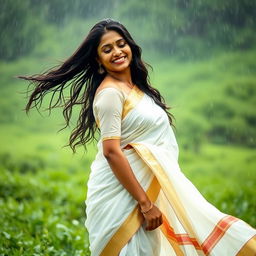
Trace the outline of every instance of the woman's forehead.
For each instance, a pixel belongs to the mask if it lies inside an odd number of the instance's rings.
[[[117,43],[115,42],[121,39],[123,39],[123,38],[118,32],[111,30],[109,31],[108,31],[104,34],[103,35],[101,38],[99,46],[99,48],[105,47],[103,46],[107,45]]]

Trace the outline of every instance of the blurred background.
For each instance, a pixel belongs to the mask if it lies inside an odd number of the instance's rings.
[[[58,132],[65,124],[61,109],[53,109],[50,115],[44,110],[49,104],[47,96],[39,112],[33,109],[27,117],[25,113],[27,82],[14,78],[17,75],[31,75],[41,73],[56,65],[71,55],[81,43],[93,25],[103,18],[113,18],[124,24],[135,40],[143,48],[143,59],[154,67],[150,74],[152,85],[160,90],[175,117],[175,131],[180,148],[180,156],[179,160],[182,170],[205,197],[209,201],[222,211],[240,218],[252,225],[256,225],[255,169],[256,165],[256,128],[256,114],[255,110],[256,98],[256,2],[251,0],[213,0],[209,1],[195,0],[160,0],[156,1],[140,0],[99,0],[95,1],[85,0],[0,0],[0,127],[1,131],[0,164],[0,255],[76,255],[90,255],[88,248],[88,237],[84,226],[85,212],[86,184],[90,170],[90,164],[96,153],[96,143],[90,144],[86,153],[81,146],[76,155],[67,147],[62,147],[68,143],[71,130],[75,127],[79,109],[74,110],[71,127]]]

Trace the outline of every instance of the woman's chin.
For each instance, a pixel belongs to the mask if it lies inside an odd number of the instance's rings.
[[[130,69],[130,66],[128,65],[122,65],[122,66],[110,68],[112,69],[109,71],[114,72],[118,72],[116,73],[120,72],[120,73],[124,72],[129,69]]]

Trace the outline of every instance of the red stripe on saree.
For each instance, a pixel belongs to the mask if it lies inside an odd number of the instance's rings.
[[[206,256],[207,255],[208,255],[213,248],[217,243],[224,235],[230,226],[235,222],[240,220],[232,216],[225,216],[219,221],[211,233],[204,242],[201,246]]]
[[[204,242],[201,246],[195,238],[191,238],[188,234],[175,234],[174,230],[170,225],[167,220],[165,216],[163,216],[163,224],[162,230],[164,230],[164,232],[167,238],[173,241],[174,241],[180,245],[193,245],[197,250],[201,250],[203,251],[205,255],[210,255],[209,254],[214,247],[218,242],[224,235],[230,226],[235,222],[239,220],[239,219],[232,216],[226,216],[221,219],[217,224],[211,233]]]
[[[195,238],[192,238],[190,237],[186,234],[176,234],[176,238],[177,238],[179,244],[183,245],[187,245],[190,244],[194,246],[197,250],[202,250],[201,246],[199,244]]]
[[[162,224],[165,231],[165,235],[170,239],[174,241],[180,245],[189,245],[189,244],[194,246],[197,250],[202,250],[202,249],[196,239],[194,238],[189,237],[189,235],[187,234],[175,234],[174,230],[170,225],[168,221],[164,215],[163,216],[163,224]]]

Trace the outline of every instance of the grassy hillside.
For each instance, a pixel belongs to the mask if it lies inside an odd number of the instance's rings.
[[[186,146],[191,147],[196,147],[204,141],[221,144],[231,144],[252,147],[256,147],[256,129],[255,131],[256,119],[255,107],[256,99],[256,64],[255,62],[256,50],[238,52],[228,52],[216,54],[213,58],[204,60],[187,62],[181,62],[167,60],[154,64],[155,72],[153,77],[154,83],[158,86],[170,105],[173,107],[173,112],[177,119],[178,133]]]
[[[73,157],[70,149],[62,147],[67,143],[71,128],[67,129],[60,133],[56,133],[64,124],[60,109],[53,111],[49,118],[46,111],[43,117],[33,110],[28,118],[23,111],[26,101],[21,92],[26,90],[27,83],[13,78],[16,74],[31,74],[40,72],[49,67],[46,61],[31,58],[8,63],[0,63],[0,101],[0,137],[1,141],[0,154],[0,221],[1,228],[0,235],[0,255],[89,255],[87,234],[84,226],[85,214],[86,182],[89,176],[90,164],[96,152],[95,145],[90,145],[86,155],[82,149]],[[255,189],[256,176],[255,126],[256,115],[254,109],[256,98],[255,94],[256,68],[255,60],[256,50],[241,52],[220,52],[210,59],[186,62],[175,59],[151,59],[155,71],[151,75],[153,84],[159,89],[166,99],[167,103],[173,107],[172,111],[176,118],[176,134],[180,149],[180,164],[183,171],[207,199],[222,211],[236,216],[256,227],[255,212],[256,208]],[[78,117],[75,111],[74,120]]]

